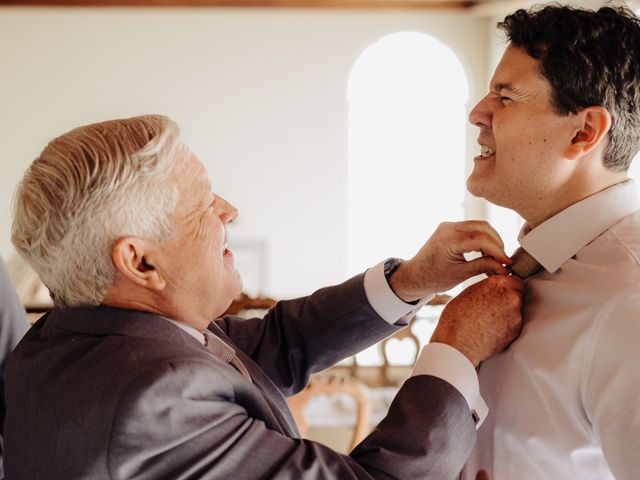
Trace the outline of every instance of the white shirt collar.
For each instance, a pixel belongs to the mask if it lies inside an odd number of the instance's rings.
[[[568,207],[530,231],[525,223],[518,238],[520,245],[536,259],[548,272],[553,273],[580,250],[603,232],[625,217],[640,209],[640,201],[635,183],[630,179],[610,187]]]
[[[236,351],[209,330],[200,331],[193,327],[184,323],[171,319],[165,317],[169,322],[175,325],[193,337],[202,345],[219,357],[220,357],[229,363],[232,357],[236,356]]]
[[[199,331],[195,328],[191,326],[181,322],[171,319],[164,317],[166,320],[180,328],[187,333],[194,337],[197,341],[203,345],[206,345],[206,342],[204,333]]]

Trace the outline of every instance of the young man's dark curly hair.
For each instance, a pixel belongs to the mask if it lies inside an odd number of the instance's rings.
[[[603,158],[604,166],[616,171],[627,170],[633,158],[640,149],[640,21],[632,11],[625,7],[605,7],[592,11],[557,5],[549,5],[542,8],[534,8],[528,11],[521,9],[508,16],[497,25],[506,33],[511,45],[521,48],[540,62],[541,73],[551,83],[553,104],[559,114],[575,113],[588,106],[602,106],[611,114],[612,122],[608,145]]]

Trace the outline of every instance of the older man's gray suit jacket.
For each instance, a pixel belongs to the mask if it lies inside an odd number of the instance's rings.
[[[235,347],[250,373],[253,383],[209,352],[191,336],[157,315],[106,307],[54,310],[30,330],[10,358],[7,371],[6,472],[8,480],[70,479],[251,479],[456,478],[475,440],[475,429],[465,399],[445,381],[425,375],[408,379],[394,401],[386,418],[350,455],[342,455],[318,443],[300,439],[283,395],[290,395],[304,388],[309,376],[362,349],[394,331],[367,303],[361,275],[335,287],[325,288],[305,298],[278,303],[264,319],[222,318],[211,324],[211,331]]]

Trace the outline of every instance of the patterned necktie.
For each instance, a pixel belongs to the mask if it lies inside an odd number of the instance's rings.
[[[519,247],[514,253],[511,258],[513,261],[512,265],[509,267],[511,272],[521,278],[525,279],[535,274],[541,269],[542,265],[537,260],[521,247]]]
[[[218,337],[207,330],[203,332],[205,339],[205,347],[216,356],[225,362],[230,364],[240,372],[247,380],[251,381],[251,378],[245,366],[236,354],[235,350],[224,342]]]

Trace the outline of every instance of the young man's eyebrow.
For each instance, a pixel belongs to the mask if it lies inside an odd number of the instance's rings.
[[[495,83],[493,87],[494,91],[499,92],[503,90],[505,90],[511,92],[515,92],[515,89],[511,83]]]

